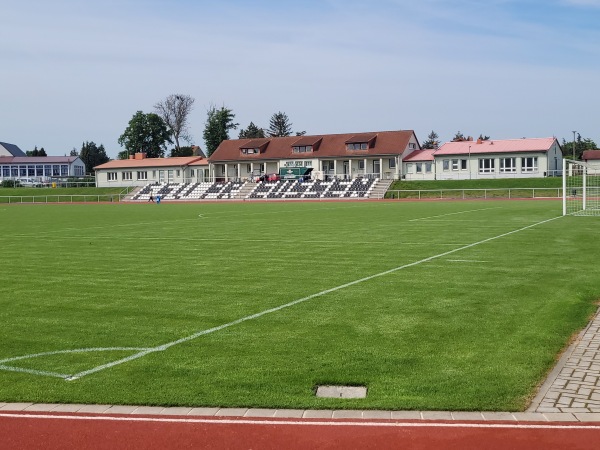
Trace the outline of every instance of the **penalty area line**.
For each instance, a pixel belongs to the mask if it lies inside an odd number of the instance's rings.
[[[129,362],[147,355],[154,352],[163,351],[173,346],[184,343],[205,335],[220,331],[225,329],[290,307],[346,288],[415,266],[470,248],[526,230],[552,221],[560,218],[563,216],[558,216],[507,232],[469,244],[435,255],[410,263],[372,275],[365,277],[328,289],[307,296],[257,313],[246,316],[222,325],[199,331],[191,335],[153,348],[149,348],[136,354],[75,374],[68,378],[69,381],[75,380],[121,364]]]

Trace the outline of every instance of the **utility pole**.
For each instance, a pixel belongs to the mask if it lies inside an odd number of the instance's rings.
[[[572,159],[575,160],[575,144],[576,136],[575,138],[576,132],[577,131],[573,131],[573,148],[572,153],[573,151]]]

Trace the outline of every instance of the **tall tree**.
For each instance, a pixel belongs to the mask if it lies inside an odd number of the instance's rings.
[[[563,137],[561,146],[564,157],[569,159],[573,158],[573,151],[575,154],[574,156],[576,160],[581,160],[583,152],[587,150],[594,150],[598,148],[596,144],[592,139],[588,138],[582,138],[578,132],[575,141],[566,141]]]
[[[107,162],[110,160],[106,153],[104,146],[101,143],[99,147],[93,142],[86,142],[82,143],[81,152],[80,150],[79,155],[80,159],[84,162],[86,169],[86,173],[92,173],[94,167]],[[71,155],[75,150],[75,149],[71,150]]]
[[[137,111],[133,116],[124,132],[118,139],[118,143],[126,149],[118,154],[118,159],[127,159],[129,155],[132,155],[138,152],[146,153],[147,157],[152,158],[158,158],[164,156],[166,148],[166,143],[172,143],[170,136],[171,134],[162,118],[154,113],[145,114],[141,111]]]
[[[189,95],[177,94],[173,94],[168,96],[165,100],[159,102],[154,105],[155,111],[162,119],[170,130],[175,144],[175,148],[178,153],[180,149],[180,138],[189,143],[191,139],[188,126],[188,118],[192,110],[195,99]]]
[[[222,141],[229,139],[229,131],[237,128],[239,124],[234,122],[235,114],[229,109],[224,106],[218,109],[213,105],[207,110],[207,120],[205,124],[205,128],[203,134],[206,146],[206,154],[209,158]]]
[[[478,140],[486,141],[490,139],[490,136],[486,135],[480,134],[478,138]]]
[[[70,156],[79,156],[79,153],[75,147],[73,147],[73,148],[70,152]]]
[[[269,129],[267,130],[269,135],[272,137],[279,137],[290,136],[292,133],[292,123],[290,123],[288,116],[283,112],[279,111],[279,112],[273,114],[270,120]]]
[[[192,156],[194,155],[194,151],[192,146],[182,146],[178,149],[176,148],[172,148],[170,154],[171,157],[183,157]]]
[[[26,155],[30,157],[36,157],[43,156],[43,157],[47,156],[47,155],[43,147],[42,147],[38,150],[37,146],[35,146],[33,151],[26,151]]]
[[[437,149],[439,146],[439,138],[438,134],[434,131],[432,130],[430,134],[428,135],[427,140],[423,142],[422,148],[425,149]]]
[[[251,121],[246,129],[241,129],[239,133],[239,139],[261,138],[265,138],[265,134],[263,129],[258,127]]]
[[[459,142],[467,140],[463,134],[461,133],[463,132],[458,131],[455,135],[453,139],[452,138],[452,142]]]

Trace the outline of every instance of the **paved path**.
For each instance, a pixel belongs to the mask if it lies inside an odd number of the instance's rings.
[[[583,330],[576,340],[565,353],[540,390],[538,394],[528,411],[541,413],[594,414],[600,417],[600,312],[597,312],[587,328]]]

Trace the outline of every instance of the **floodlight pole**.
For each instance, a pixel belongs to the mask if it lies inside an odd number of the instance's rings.
[[[576,132],[574,129],[573,134],[573,144],[572,149],[573,147],[572,153],[573,151],[572,157],[574,161],[575,159],[575,150]]]

